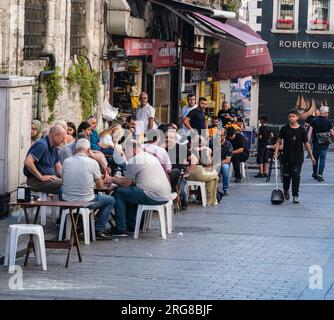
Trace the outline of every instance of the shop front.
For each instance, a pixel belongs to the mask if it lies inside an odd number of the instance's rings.
[[[260,77],[260,83],[261,89],[259,99],[259,114],[265,113],[270,115],[270,123],[277,125],[281,125],[287,122],[287,115],[289,110],[294,108],[298,110],[301,121],[305,121],[308,116],[315,113],[315,109],[319,109],[323,105],[329,106],[330,110],[329,118],[334,121],[334,83],[333,78],[329,75],[334,73],[334,68],[325,68],[289,67],[274,67],[274,76],[264,76]]]

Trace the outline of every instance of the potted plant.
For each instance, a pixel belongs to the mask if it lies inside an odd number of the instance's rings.
[[[293,25],[293,19],[278,19],[276,25],[277,29],[292,29]]]
[[[329,25],[328,20],[322,19],[314,19],[316,20],[311,20],[311,30],[328,30]]]

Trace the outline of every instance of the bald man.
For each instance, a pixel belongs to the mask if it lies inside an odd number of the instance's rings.
[[[33,191],[38,192],[42,192],[50,194],[59,194],[60,188],[62,184],[62,167],[58,152],[58,147],[62,145],[66,136],[66,131],[61,125],[54,125],[50,130],[48,135],[43,138],[39,139],[36,143],[32,145],[27,154],[24,164],[24,173],[27,178],[27,184],[31,189]]]

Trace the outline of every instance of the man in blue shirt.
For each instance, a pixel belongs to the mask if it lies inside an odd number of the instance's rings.
[[[59,158],[58,147],[63,144],[63,142],[66,136],[66,132],[64,128],[59,125],[56,125],[51,128],[47,136],[38,140],[36,143],[31,146],[24,162],[24,173],[27,178],[27,184],[31,189],[33,191],[55,194],[59,194],[60,187],[62,186],[62,166]]]

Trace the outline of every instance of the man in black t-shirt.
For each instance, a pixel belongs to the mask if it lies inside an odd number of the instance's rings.
[[[312,149],[316,162],[316,163],[313,167],[313,172],[312,177],[320,182],[324,181],[323,175],[328,147],[330,142],[329,137],[334,135],[333,125],[331,123],[328,119],[329,107],[323,105],[320,109],[320,116],[314,118],[310,124],[308,134],[309,140],[312,135]],[[321,139],[321,136],[326,136],[327,134],[329,138]]]
[[[290,197],[289,191],[291,179],[292,181],[292,189],[293,203],[299,203],[298,195],[299,196],[300,175],[303,161],[304,161],[304,151],[303,146],[304,144],[310,156],[312,163],[315,164],[316,162],[312,153],[311,147],[305,130],[298,122],[299,118],[298,111],[294,109],[289,111],[288,117],[289,123],[281,128],[275,150],[275,158],[278,158],[279,149],[283,141],[283,152],[281,160],[283,167],[283,182],[284,196],[287,201]]]
[[[208,125],[205,114],[205,109],[207,106],[207,99],[204,97],[200,97],[199,100],[198,106],[197,108],[190,111],[184,120],[184,124],[191,134],[195,133],[206,136],[207,134]],[[193,131],[197,129],[197,132]]]
[[[249,151],[247,148],[246,138],[241,134],[236,132],[236,130],[232,127],[228,127],[226,131],[227,131],[227,140],[231,143],[233,148],[231,162],[232,162],[235,176],[235,182],[237,183],[241,182],[241,178],[240,165],[241,162],[245,162],[248,160],[249,156]]]
[[[226,101],[224,101],[222,105],[222,109],[218,112],[218,117],[221,122],[222,126],[224,127],[229,123],[235,123],[236,121],[237,113],[234,109],[230,107],[229,103]]]

